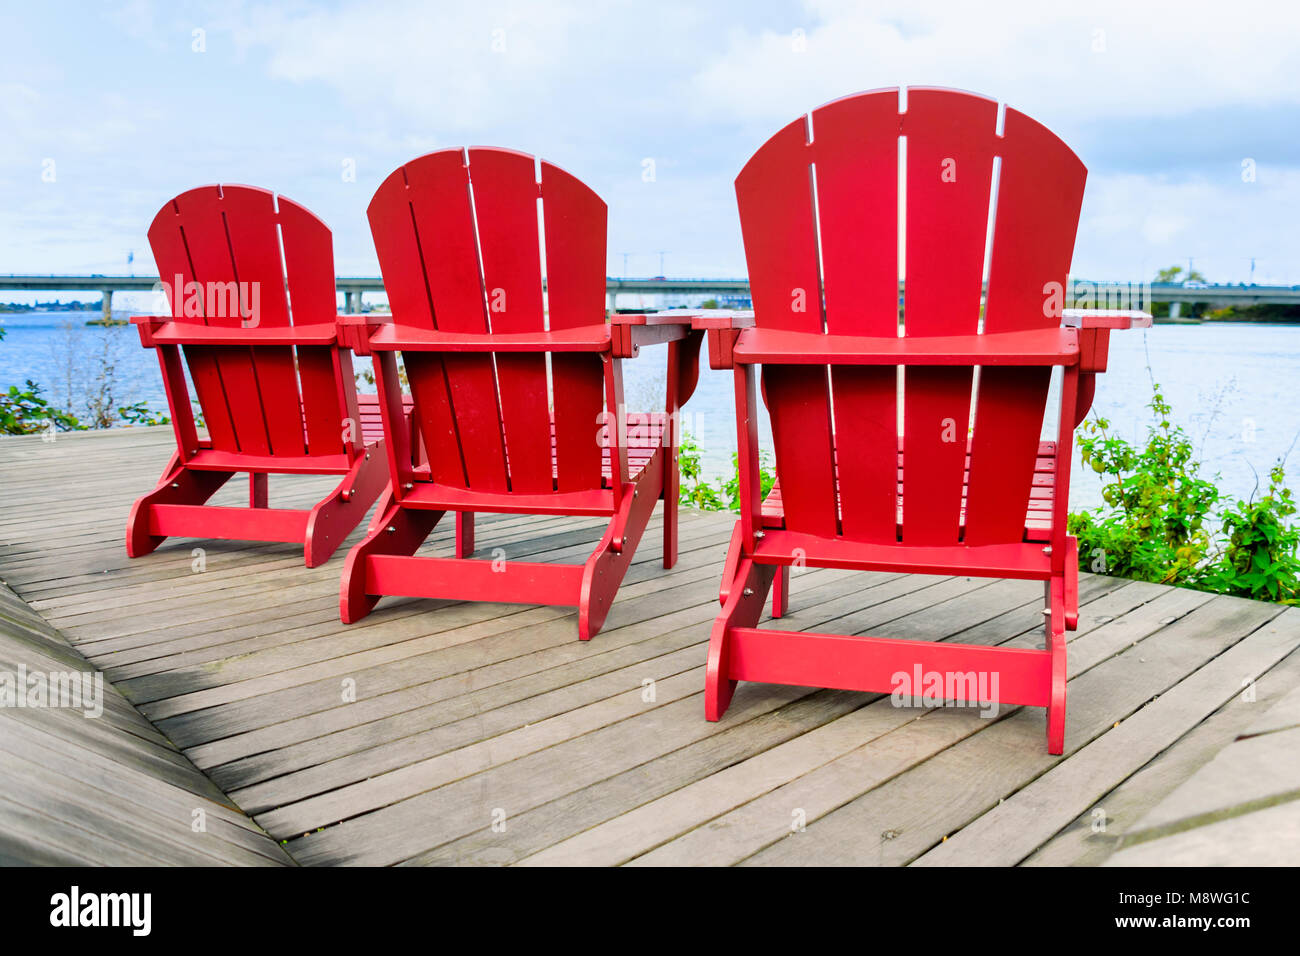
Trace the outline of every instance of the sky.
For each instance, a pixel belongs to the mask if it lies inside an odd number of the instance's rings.
[[[1132,281],[1190,259],[1212,281],[1250,281],[1281,283],[1300,283],[1300,3],[1040,3],[638,0],[606,3],[374,0],[321,3],[3,3],[0,25],[0,273],[119,273],[154,274],[145,231],[168,198],[197,184],[241,182],[264,186],[308,206],[331,226],[339,275],[379,274],[364,211],[377,185],[398,165],[432,149],[495,144],[539,155],[588,182],[610,205],[608,274],[728,277],[746,274],[732,181],[749,156],[777,129],[824,102],[855,91],[892,86],[941,86],[972,90],[1026,112],[1066,140],[1090,170],[1072,273],[1080,277]]]

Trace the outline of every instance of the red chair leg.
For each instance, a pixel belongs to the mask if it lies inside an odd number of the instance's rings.
[[[165,535],[150,534],[150,519],[153,506],[168,504],[202,505],[236,472],[198,471],[187,469],[180,461],[178,454],[174,452],[157,486],[135,502],[129,515],[126,532],[126,546],[128,557],[135,558],[152,552],[166,539]]]
[[[1065,566],[1064,597],[1064,625],[1067,630],[1077,630],[1079,609],[1079,563],[1077,537],[1067,536],[1066,541],[1067,550]]]
[[[625,494],[619,513],[615,515],[596,549],[586,563],[579,596],[579,639],[586,642],[598,633],[603,624],[662,491],[659,463],[652,459],[637,480],[635,493]],[[616,541],[621,542],[617,551],[614,546]]]
[[[774,578],[775,567],[770,565],[756,565],[750,558],[739,558],[735,566],[729,561],[723,579],[731,581],[727,600],[715,623],[711,634],[706,673],[705,717],[710,721],[719,721],[728,709],[737,683],[729,675],[729,632],[732,627],[752,627],[758,623]]]
[[[381,595],[367,591],[367,557],[374,555],[413,555],[445,512],[439,511],[404,508],[395,502],[390,489],[385,491],[378,506],[377,520],[372,522],[366,537],[349,551],[342,573],[340,595],[340,616],[343,623],[352,623],[368,614],[377,603]]]
[[[772,591],[772,618],[778,619],[784,616],[788,611],[790,570],[789,566],[781,566],[776,574]]]
[[[668,570],[675,566],[678,555],[678,515],[679,493],[679,475],[676,445],[662,452],[664,463],[664,487],[662,498],[664,503],[663,518],[663,567]]]
[[[307,523],[304,547],[306,567],[316,567],[326,562],[363,519],[366,513],[388,484],[388,472],[383,442],[371,446],[358,458],[331,495],[312,508]]]
[[[1053,578],[1050,585],[1051,591],[1050,614],[1046,616],[1046,645],[1051,654],[1051,679],[1050,700],[1047,713],[1047,747],[1050,754],[1061,755],[1064,748],[1066,708],[1066,684],[1067,678],[1065,628],[1065,581],[1068,577],[1068,570],[1065,578]]]
[[[724,571],[720,583],[718,601],[720,605],[725,606],[727,602],[733,582],[733,576],[741,558],[743,545],[742,524],[738,521],[733,529],[724,563]]]
[[[473,555],[475,548],[475,529],[473,512],[456,512],[455,544],[455,557],[460,558],[467,558]]]

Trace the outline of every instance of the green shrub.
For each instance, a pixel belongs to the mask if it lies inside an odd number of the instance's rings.
[[[1269,493],[1258,501],[1223,501],[1215,484],[1200,477],[1191,442],[1184,430],[1170,420],[1171,409],[1156,384],[1150,408],[1155,415],[1144,445],[1136,446],[1108,432],[1109,422],[1098,415],[1082,423],[1078,443],[1083,463],[1103,476],[1103,507],[1069,514],[1068,530],[1078,538],[1081,570],[1291,604],[1300,603],[1297,586],[1300,569],[1300,529],[1287,520],[1297,511],[1280,461],[1271,469]]]
[[[1222,529],[1226,539],[1217,561],[1208,569],[1202,585],[1208,590],[1294,605],[1300,604],[1300,562],[1297,558],[1297,550],[1300,545],[1300,528],[1286,521],[1297,511],[1291,491],[1284,486],[1285,471],[1279,462],[1271,471],[1268,493],[1258,501],[1237,502],[1223,514]]]
[[[24,388],[10,386],[7,392],[0,393],[0,434],[14,435],[33,434],[52,429],[58,432],[84,428],[75,417],[52,406],[42,396],[42,388],[28,378]]]
[[[689,433],[684,433],[680,443],[678,463],[681,477],[679,498],[681,505],[706,510],[723,510],[740,511],[738,454],[732,453],[733,474],[729,480],[715,479],[711,484],[703,477],[698,444]],[[762,451],[759,463],[760,483],[762,496],[766,496],[775,482],[775,473],[771,465],[770,455]]]
[[[1082,423],[1077,441],[1083,465],[1103,475],[1102,497],[1107,507],[1070,514],[1067,529],[1079,539],[1081,567],[1114,575],[1169,584],[1183,584],[1195,577],[1211,542],[1205,526],[1220,495],[1214,484],[1199,477],[1199,463],[1194,460],[1192,443],[1185,431],[1170,420],[1171,409],[1157,385],[1150,406],[1156,416],[1144,446],[1138,448],[1108,431],[1111,423],[1098,415]]]
[[[170,424],[170,418],[163,414],[156,414],[149,409],[147,403],[142,400],[118,408],[118,418],[127,426],[142,426],[165,425]]]

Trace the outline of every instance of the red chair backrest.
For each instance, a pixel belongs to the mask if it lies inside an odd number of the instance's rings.
[[[998,103],[965,92],[909,88],[903,113],[893,88],[838,99],[789,124],[760,148],[737,177],[736,187],[757,326],[828,334],[828,362],[833,363],[834,335],[895,336],[899,330],[899,217],[905,215],[905,334],[909,336],[976,334],[979,328],[989,215],[994,219],[984,333],[1059,326],[1048,283],[1066,283],[1087,171],[1071,150],[1046,128],[1009,107],[998,135]],[[980,373],[973,436],[968,440],[974,373],[973,367],[909,367],[904,374],[902,474],[897,471],[897,373],[895,367],[766,366],[764,376],[787,528],[826,536],[915,545],[983,544],[1022,541],[1050,375],[1047,368],[983,368]],[[900,138],[905,138],[905,205],[899,210]]]
[[[148,236],[176,322],[219,327],[273,328],[333,322],[337,313],[331,231],[303,206],[260,188],[238,185],[212,185],[186,191],[165,205],[152,222]],[[327,346],[228,346],[186,345],[183,350],[214,449],[256,455],[293,456],[337,455],[344,452],[349,401],[355,407],[355,387],[349,367],[344,375],[337,363],[337,349]],[[353,448],[360,447],[359,425],[350,430]]]
[[[395,170],[378,189],[367,211],[396,325],[453,332],[500,333],[558,330],[605,323],[606,205],[593,191],[563,170],[544,162],[526,154],[495,148],[444,149],[418,158]],[[407,351],[403,355],[415,405],[415,420],[428,451],[432,480],[455,487],[491,492],[541,493],[601,488],[602,452],[596,438],[605,401],[605,376],[601,357],[594,354],[444,354]]]

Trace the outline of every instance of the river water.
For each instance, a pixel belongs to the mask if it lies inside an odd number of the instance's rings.
[[[1248,497],[1274,461],[1287,453],[1300,433],[1300,325],[1207,323],[1199,325],[1159,325],[1147,330],[1113,332],[1108,372],[1099,377],[1094,411],[1110,419],[1114,433],[1135,442],[1143,438],[1152,419],[1149,408],[1152,378],[1162,386],[1175,420],[1191,434],[1205,477],[1219,476],[1218,486],[1230,495]],[[85,320],[98,317],[98,312],[0,313],[0,325],[8,333],[0,345],[0,390],[30,378],[42,384],[55,403],[76,408],[104,359],[113,363],[114,399],[118,406],[144,399],[157,411],[166,410],[155,355],[140,347],[135,329],[85,327]],[[735,443],[731,374],[709,370],[704,362],[697,391],[685,411],[684,425],[703,448],[705,471],[718,477],[730,469]],[[666,345],[643,349],[640,358],[624,363],[626,402],[630,409],[662,408]],[[1100,503],[1100,478],[1090,470],[1075,468],[1071,491],[1072,507],[1088,507]],[[1300,452],[1291,455],[1291,486],[1300,491]],[[763,444],[770,449],[770,432],[764,420],[760,431]],[[1045,435],[1055,430],[1051,419],[1044,426]]]

